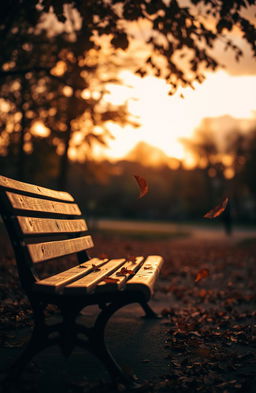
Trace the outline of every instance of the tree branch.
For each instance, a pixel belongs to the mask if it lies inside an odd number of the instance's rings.
[[[51,73],[51,68],[34,66],[36,67],[34,67],[29,68],[25,69],[20,69],[10,70],[6,71],[0,70],[0,79],[5,78],[9,76],[23,76],[26,74],[31,72],[34,73],[44,72],[49,78],[53,79],[66,86],[70,86],[73,89],[78,89],[80,88],[69,83],[64,79]]]
[[[5,77],[18,75],[22,76],[30,72],[45,72],[49,73],[50,72],[50,68],[44,67],[40,67],[34,66],[36,67],[32,67],[25,69],[15,69],[4,71],[6,70],[0,70],[0,78],[5,78]]]

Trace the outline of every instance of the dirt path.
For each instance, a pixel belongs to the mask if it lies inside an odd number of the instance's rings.
[[[116,220],[100,219],[92,222],[92,226],[98,230],[126,231],[127,233],[131,232],[152,232],[166,234],[188,234],[196,240],[205,239],[214,241],[225,240],[232,242],[240,241],[247,238],[256,238],[256,227],[236,226],[233,227],[233,231],[231,236],[227,235],[222,225],[208,225],[201,223],[197,225],[193,224],[180,224],[164,222],[133,221],[125,220]]]

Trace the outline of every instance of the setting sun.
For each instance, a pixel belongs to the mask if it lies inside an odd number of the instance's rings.
[[[108,85],[109,94],[107,99],[113,103],[127,102],[130,112],[140,124],[140,128],[134,129],[130,126],[121,127],[112,123],[108,125],[115,138],[109,141],[109,146],[105,150],[100,149],[102,154],[113,159],[121,158],[125,155],[138,143],[142,141],[159,148],[169,156],[189,161],[190,157],[179,139],[183,138],[189,138],[193,136],[194,131],[199,125],[203,118],[216,118],[227,115],[236,119],[244,119],[244,123],[255,120],[256,84],[256,78],[252,76],[231,76],[223,71],[207,75],[206,81],[202,84],[197,84],[195,90],[187,88],[173,96],[168,95],[169,88],[165,81],[152,76],[141,78],[128,71],[123,71],[120,75],[125,85]],[[181,93],[185,97],[181,99]]]

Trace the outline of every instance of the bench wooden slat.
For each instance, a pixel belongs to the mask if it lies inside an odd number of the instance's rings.
[[[81,219],[68,220],[56,219],[41,218],[29,217],[18,216],[17,219],[20,227],[23,234],[28,235],[40,234],[59,233],[73,233],[86,231],[88,229],[85,220]]]
[[[51,201],[17,194],[11,192],[7,192],[8,198],[11,204],[14,209],[29,211],[38,212],[43,212],[59,214],[68,215],[81,215],[81,212],[77,204],[64,203],[64,202]]]
[[[74,199],[69,193],[60,191],[53,190],[39,186],[33,185],[28,183],[24,183],[16,180],[7,178],[3,176],[0,176],[0,187],[2,187],[12,189],[19,191],[31,193],[43,196],[61,200],[66,201],[74,201]]]
[[[109,259],[105,259],[93,258],[81,264],[60,273],[42,280],[36,282],[33,290],[47,293],[60,292],[63,287],[68,284],[76,280],[81,278],[92,271],[95,267],[99,267],[105,264]]]
[[[131,278],[131,274],[126,274],[122,276],[120,274],[122,269],[125,268],[130,271],[131,271],[135,274],[143,263],[144,257],[139,256],[141,257],[136,257],[136,259],[134,262],[129,260],[110,276],[111,279],[118,280],[117,282],[110,282],[108,283],[103,281],[99,282],[96,288],[96,292],[110,292],[124,288],[125,285],[128,279]]]
[[[64,240],[55,241],[33,244],[28,244],[27,246],[31,259],[35,263],[40,262],[70,254],[85,250],[89,248],[93,247],[93,242],[91,236],[84,236],[82,237]]]
[[[94,271],[82,278],[68,285],[64,288],[64,293],[70,294],[74,294],[81,293],[81,294],[90,293],[93,291],[99,281],[111,275],[111,274],[125,263],[125,259],[123,258],[121,259],[115,259],[108,261],[105,265],[101,267],[99,271]]]
[[[156,255],[152,255],[147,257],[145,261],[136,274],[136,275],[129,280],[126,285],[126,289],[132,291],[140,291],[144,293],[146,297],[151,296],[153,293],[154,285],[157,278],[160,270],[163,263],[163,257]]]

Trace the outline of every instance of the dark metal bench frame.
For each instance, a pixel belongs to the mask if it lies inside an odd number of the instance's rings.
[[[39,194],[21,189],[19,184],[31,187],[31,185],[14,181],[0,176],[0,211],[15,252],[17,266],[22,286],[30,302],[33,313],[34,327],[31,338],[21,355],[12,366],[7,377],[12,381],[20,376],[27,363],[38,353],[49,346],[58,345],[65,356],[69,356],[77,345],[89,351],[102,361],[114,382],[131,383],[131,377],[124,372],[113,358],[106,345],[104,335],[106,324],[113,314],[122,307],[132,303],[139,303],[148,318],[154,318],[158,317],[148,304],[150,296],[140,291],[135,292],[120,291],[117,297],[115,293],[102,293],[79,296],[55,293],[51,294],[35,292],[32,285],[39,279],[30,260],[23,235],[18,224],[17,215],[24,215],[24,212],[14,210],[7,196],[6,191],[16,192],[20,195],[31,196],[38,198],[57,202],[60,199],[41,194],[43,188],[35,186],[39,190]],[[99,305],[100,311],[93,326],[89,328],[76,322],[81,310],[90,305]],[[52,325],[46,323],[45,309],[50,304],[56,305],[62,314],[62,322]],[[83,263],[90,260],[87,250],[77,252],[78,262]],[[37,212],[36,217],[45,216]],[[29,215],[33,216],[33,212],[29,211]]]

